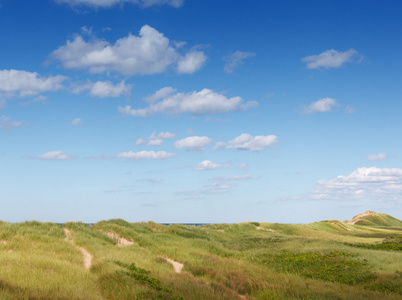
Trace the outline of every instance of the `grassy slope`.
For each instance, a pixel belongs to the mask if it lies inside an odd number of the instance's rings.
[[[70,242],[65,240],[63,229],[57,224],[30,222],[18,224],[0,223],[0,299],[214,299],[261,299],[400,299],[402,292],[402,252],[391,248],[374,248],[382,245],[384,237],[401,235],[400,228],[378,228],[387,226],[382,223],[377,226],[352,225],[335,220],[299,225],[268,223],[215,224],[200,226],[174,225],[166,226],[154,223],[130,223],[120,219],[100,222],[90,227],[80,223],[64,224],[71,232]],[[91,270],[83,268],[83,257],[79,247],[83,247],[93,255]],[[136,243],[125,247],[118,247],[117,239],[106,236],[107,231]],[[181,274],[175,274],[171,265],[164,260],[168,257],[185,265]]]
[[[387,214],[381,213],[375,213],[374,211],[372,215],[367,215],[355,224],[359,225],[363,225],[375,227],[397,227],[401,228],[402,226],[402,221],[391,216]]]

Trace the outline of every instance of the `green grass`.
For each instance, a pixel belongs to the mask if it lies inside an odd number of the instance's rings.
[[[88,226],[82,223],[68,223],[63,225],[71,232],[70,240],[66,241],[61,225],[49,223],[29,222],[18,224],[0,222],[0,299],[243,299],[326,299],[399,299],[402,293],[402,254],[400,250],[400,227],[353,225],[334,220],[297,225],[253,222],[234,224],[213,224],[200,226],[180,225],[165,226],[151,222],[143,223],[130,223],[120,219],[115,219]],[[169,258],[184,264],[183,272],[178,275],[164,258]],[[107,236],[109,232],[134,242],[131,246],[119,247],[116,238]],[[89,270],[84,269],[82,247],[92,255],[92,264]]]

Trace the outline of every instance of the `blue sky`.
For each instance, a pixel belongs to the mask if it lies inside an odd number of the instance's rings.
[[[61,222],[76,220],[91,222],[120,217],[129,221],[182,222],[238,222],[247,221],[303,223],[329,219],[348,219],[367,210],[387,213],[402,219],[402,141],[401,137],[402,63],[401,55],[402,5],[399,1],[307,1],[111,0],[0,0],[0,144],[1,220],[14,222],[33,220]]]

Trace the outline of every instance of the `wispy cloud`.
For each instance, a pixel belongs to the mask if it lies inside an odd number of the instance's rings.
[[[223,58],[226,63],[224,67],[224,71],[227,73],[233,73],[236,68],[243,64],[245,59],[248,58],[255,56],[255,53],[249,52],[247,52],[237,51]]]
[[[315,102],[313,102],[306,107],[304,108],[303,113],[305,114],[309,114],[327,112],[331,112],[333,106],[337,105],[337,103],[335,99],[330,98],[326,97],[328,98],[322,98]]]
[[[174,143],[174,147],[178,149],[182,149],[183,148],[190,151],[204,151],[207,146],[212,143],[212,139],[208,137],[204,136],[193,136],[183,139],[179,140]]]
[[[230,167],[230,164],[220,164],[213,162],[209,160],[204,160],[196,165],[194,169],[197,170],[214,170],[219,169],[226,168]]]
[[[167,5],[172,6],[177,8],[183,5],[184,0],[53,0],[57,3],[64,3],[68,4],[73,7],[82,6],[86,6],[96,8],[100,7],[101,8],[108,8],[117,5],[121,5],[125,3],[130,3],[138,5],[144,7]]]
[[[162,144],[164,139],[173,139],[177,136],[175,134],[168,132],[161,132],[157,134],[156,133],[152,133],[149,137],[145,139],[143,138],[138,138],[136,142],[136,145],[141,145],[145,144],[149,146],[158,146]]]
[[[204,115],[221,113],[239,111],[245,110],[259,105],[256,101],[250,101],[245,103],[241,97],[226,98],[224,95],[217,93],[209,89],[204,89],[198,92],[196,91],[188,93],[178,93],[171,95],[170,94],[174,89],[168,89],[169,94],[164,94],[166,97],[156,102],[150,104],[147,108],[135,109],[128,105],[124,107],[118,107],[118,111],[124,115],[144,117],[158,113],[173,114],[171,115],[186,113],[196,115]],[[152,100],[156,99],[151,97]],[[161,91],[160,89],[157,93]]]
[[[332,49],[331,50],[327,50],[317,55],[313,55],[302,58],[302,61],[307,63],[307,68],[312,69],[327,68],[325,69],[334,68],[338,68],[348,62],[359,62],[362,60],[362,56],[354,49],[352,48],[343,52]]]
[[[64,152],[60,150],[55,150],[57,151],[50,151],[38,156],[34,157],[35,158],[45,160],[66,160],[71,159],[74,157],[70,157],[64,154]]]
[[[75,118],[77,119],[72,120],[71,125],[75,126],[82,125],[83,122],[82,121],[80,118]]]
[[[21,127],[23,123],[21,122],[23,121],[11,121],[11,118],[3,115],[4,116],[0,116],[0,130],[7,131],[14,128]]]
[[[174,157],[177,155],[174,153],[170,153],[163,151],[157,151],[159,152],[151,151],[141,151],[137,152],[129,151],[127,152],[123,152],[118,154],[116,157],[121,158],[125,158],[130,160],[151,159],[159,160],[160,159],[164,159]]]
[[[216,143],[212,150],[212,151],[224,149],[231,149],[246,150],[250,151],[257,152],[261,151],[265,149],[272,148],[275,143],[277,143],[278,139],[276,135],[268,135],[264,136],[262,135],[257,136],[253,136],[247,133],[244,133],[232,140],[227,142],[221,141]]]
[[[370,161],[380,161],[385,159],[389,156],[385,153],[378,153],[380,154],[369,155],[367,156],[367,160]]]

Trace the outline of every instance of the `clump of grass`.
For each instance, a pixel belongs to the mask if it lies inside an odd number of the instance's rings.
[[[123,268],[127,270],[125,274],[135,279],[139,283],[147,286],[162,293],[157,295],[158,298],[163,299],[177,299],[177,300],[181,299],[185,300],[182,297],[171,295],[173,292],[173,288],[165,287],[160,280],[152,276],[150,271],[137,266],[133,263],[129,264],[124,263],[120,261],[115,261],[116,264]]]
[[[402,272],[398,271],[394,274],[387,274],[376,277],[378,278],[373,282],[371,282],[365,285],[364,288],[369,290],[373,290],[390,293],[388,292],[391,292],[396,293],[402,295]]]
[[[402,251],[402,236],[388,236],[379,244],[369,244],[361,243],[355,244],[347,243],[346,245],[354,247],[367,249],[378,250],[387,250]]]
[[[284,252],[277,255],[268,256],[263,259],[264,264],[274,267],[276,270],[284,272],[293,272],[308,278],[319,279],[333,282],[337,282],[351,285],[368,282],[373,280],[377,277],[370,269],[370,268],[366,261],[357,260],[352,258],[354,255],[350,253],[336,251],[332,251],[327,253],[314,252],[300,253]]]

